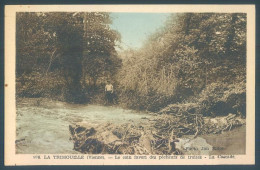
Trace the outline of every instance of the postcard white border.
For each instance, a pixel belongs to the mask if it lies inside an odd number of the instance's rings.
[[[255,6],[253,5],[6,5],[5,8],[5,144],[4,142],[5,148],[5,165],[219,165],[242,164],[255,164]],[[104,160],[94,160],[86,159],[82,160],[60,159],[56,159],[46,160],[42,159],[38,160],[33,158],[33,154],[15,154],[16,115],[15,94],[15,40],[16,12],[83,12],[87,11],[112,12],[133,12],[168,13],[181,13],[185,12],[202,13],[208,12],[217,13],[247,13],[247,99],[246,142],[246,155],[235,155],[235,159],[208,159],[209,156],[202,156],[206,159],[197,160],[193,159],[161,160],[126,160],[122,159],[118,160],[114,159],[107,159],[116,155],[103,155],[107,158]],[[42,157],[51,154],[41,154]],[[61,154],[53,154],[56,155],[63,155]]]

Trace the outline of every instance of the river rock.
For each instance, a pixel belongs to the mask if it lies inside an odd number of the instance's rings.
[[[213,147],[206,142],[206,140],[200,137],[196,137],[198,138],[187,139],[189,138],[181,139],[178,140],[180,141],[176,143],[176,148],[180,150],[183,154],[188,155],[209,155],[213,148]]]
[[[87,122],[80,122],[74,125],[70,125],[69,128],[71,134],[71,138],[74,142],[74,149],[80,152],[85,153],[90,153],[94,154],[107,153],[113,152],[113,151],[118,145],[122,145],[122,143],[118,143],[119,138],[115,135],[112,133],[111,129],[113,129],[113,125],[108,123],[103,125],[92,124]]]
[[[78,151],[82,153],[95,154],[136,154],[134,155],[142,154],[176,154],[175,142],[177,141],[170,137],[162,138],[159,136],[155,137],[153,133],[154,129],[146,127],[146,124],[135,124],[131,123],[117,124],[105,123],[107,124],[96,124],[85,122],[80,122],[69,126],[71,137],[74,143],[74,150]]]

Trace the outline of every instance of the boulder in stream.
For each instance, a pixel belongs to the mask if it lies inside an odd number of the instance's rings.
[[[114,126],[108,123],[103,126],[92,124],[85,122],[81,122],[74,125],[69,125],[69,129],[71,134],[71,138],[74,142],[74,150],[84,153],[100,154],[101,153],[112,153],[115,146],[120,144],[115,142],[119,140],[117,136],[112,133],[111,129]]]

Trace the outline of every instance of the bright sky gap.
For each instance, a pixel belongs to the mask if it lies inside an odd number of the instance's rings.
[[[111,28],[117,30],[121,35],[121,42],[122,40],[121,46],[125,49],[131,48],[136,49],[140,48],[143,44],[147,37],[163,26],[169,15],[170,17],[170,13],[111,13],[112,22]]]

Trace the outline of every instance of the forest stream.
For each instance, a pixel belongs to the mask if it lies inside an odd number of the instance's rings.
[[[73,142],[70,138],[69,125],[84,121],[94,124],[103,124],[107,123],[118,124],[130,122],[142,123],[155,115],[144,112],[140,112],[121,108],[114,106],[88,105],[68,104],[63,102],[53,101],[45,99],[21,99],[17,102],[16,133],[16,154],[52,154],[56,153],[63,154],[76,154],[80,152],[73,150]],[[220,154],[224,153],[233,154],[243,154],[245,147],[245,140],[239,140],[241,139],[245,139],[245,125],[232,131],[232,137],[230,131],[223,134],[219,134],[205,135],[197,137],[196,141],[199,142],[205,143],[209,146],[219,147],[224,146],[223,150],[217,151],[212,151],[211,154]],[[185,138],[180,140],[185,142]]]

